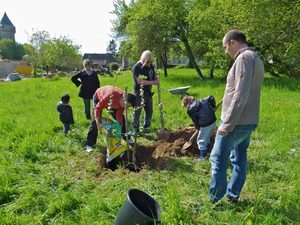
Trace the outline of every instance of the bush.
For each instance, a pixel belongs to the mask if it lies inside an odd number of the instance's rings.
[[[110,71],[117,71],[119,68],[119,64],[117,63],[111,63],[110,66]]]

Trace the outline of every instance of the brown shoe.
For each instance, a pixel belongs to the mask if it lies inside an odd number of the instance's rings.
[[[229,196],[227,196],[227,202],[235,204],[238,202],[238,198],[233,197]]]

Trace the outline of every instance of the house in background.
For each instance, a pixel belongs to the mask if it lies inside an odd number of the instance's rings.
[[[93,63],[93,68],[98,68],[99,64],[101,66],[109,67],[111,63],[118,63],[120,67],[126,68],[128,64],[127,60],[124,60],[124,59],[121,61],[117,60],[117,55],[113,54],[108,54],[110,53],[105,54],[87,53],[86,52],[83,56],[83,60],[88,59],[90,59]]]
[[[18,73],[22,75],[31,75],[33,70],[33,67],[31,66],[26,66],[24,61],[22,60],[12,60],[4,59],[3,61],[1,54],[0,57],[0,78],[4,78],[8,76],[9,74],[14,73]]]

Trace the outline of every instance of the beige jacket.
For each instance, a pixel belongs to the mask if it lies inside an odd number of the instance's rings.
[[[254,48],[250,47],[246,47],[241,49],[235,56],[235,61],[228,74],[226,87],[223,99],[223,104],[221,116],[221,119],[223,122],[220,128],[231,132],[236,125],[241,125],[258,124],[259,120],[260,102],[260,97],[261,87],[263,82],[264,72],[264,66],[262,61],[260,57],[254,52]]]

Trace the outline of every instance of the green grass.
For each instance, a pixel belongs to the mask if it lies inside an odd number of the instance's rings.
[[[115,217],[126,198],[127,191],[132,188],[137,188],[151,195],[162,207],[162,224],[189,224],[300,224],[300,183],[299,170],[300,138],[298,126],[300,119],[299,111],[300,105],[299,80],[291,79],[276,79],[266,75],[261,96],[261,113],[259,126],[253,134],[248,152],[249,163],[247,180],[241,194],[242,200],[237,206],[229,206],[223,211],[214,210],[212,205],[206,203],[200,204],[198,200],[207,196],[210,182],[210,164],[208,160],[197,164],[192,158],[177,158],[170,163],[169,167],[163,170],[144,169],[139,173],[130,172],[121,167],[113,172],[101,168],[98,161],[100,154],[104,153],[105,145],[101,137],[98,138],[97,151],[90,153],[83,152],[89,121],[85,119],[83,101],[78,96],[78,88],[71,82],[70,77],[41,78],[29,79],[11,83],[0,83],[0,92],[0,224],[114,224]],[[200,80],[193,69],[169,69],[167,78],[161,76],[161,87],[167,90],[173,87],[192,86],[187,92],[199,99],[213,94],[218,102],[222,98],[225,86],[224,75],[221,71],[214,80],[208,79],[209,70],[202,70],[206,80]],[[173,95],[161,90],[165,125],[168,130],[175,130],[181,127],[190,126],[191,120],[180,106],[181,100],[180,96]],[[72,132],[64,136],[56,105],[63,93],[68,93],[71,98],[75,121]],[[116,79],[116,85],[122,89],[127,85],[128,93],[132,91],[132,76],[130,71],[125,71]],[[153,87],[154,93],[154,113],[151,130],[161,129],[159,114],[157,88]],[[115,78],[100,75],[101,86],[114,84]],[[146,145],[154,140],[141,138],[140,142]],[[129,118],[131,121],[132,109],[129,109]],[[219,122],[220,110],[218,110],[217,117]],[[231,173],[230,166],[227,174]]]

